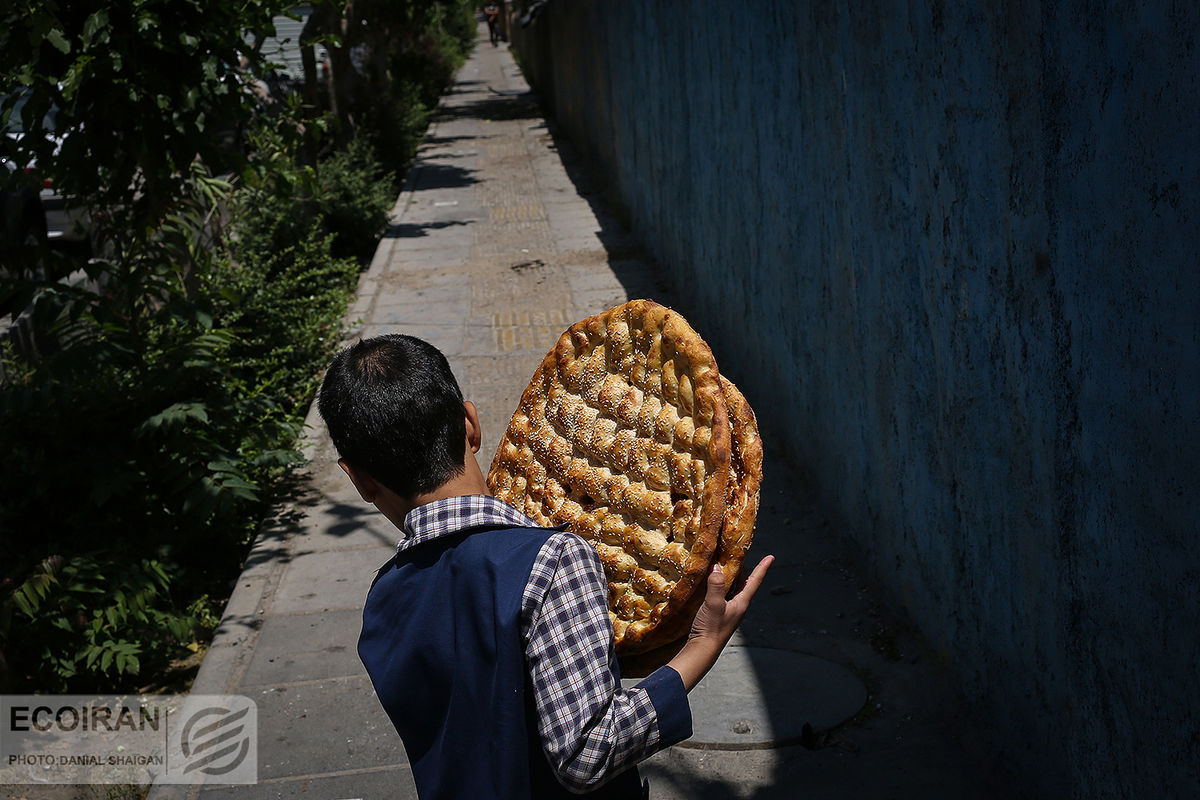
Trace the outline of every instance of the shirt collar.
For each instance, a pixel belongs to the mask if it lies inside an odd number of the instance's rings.
[[[441,499],[415,508],[406,515],[402,531],[405,537],[397,546],[397,551],[405,550],[419,543],[468,528],[486,526],[521,527],[542,527],[535,521],[521,513],[506,503],[487,495],[464,495]]]

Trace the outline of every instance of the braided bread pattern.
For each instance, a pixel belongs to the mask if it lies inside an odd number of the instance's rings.
[[[749,404],[734,384],[721,375],[721,383],[726,403],[731,432],[730,479],[727,484],[725,516],[713,561],[722,566],[727,587],[734,587],[752,540],[759,503],[762,478],[763,450],[755,416]],[[704,598],[704,591],[696,591],[681,612],[660,624],[653,633],[654,649],[632,653],[626,650],[620,652],[622,673],[631,677],[645,676],[669,660],[679,649]]]

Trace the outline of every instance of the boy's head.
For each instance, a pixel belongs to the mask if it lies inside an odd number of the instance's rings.
[[[362,340],[339,353],[328,369],[319,394],[318,409],[327,426],[339,456],[403,499],[429,492],[464,472],[466,426],[462,393],[443,354],[427,342],[407,335],[393,334]]]

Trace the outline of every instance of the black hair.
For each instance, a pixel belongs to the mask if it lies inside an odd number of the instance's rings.
[[[433,489],[463,472],[466,428],[462,393],[444,355],[429,343],[408,335],[392,334],[361,340],[337,355],[327,371],[319,393],[318,408],[338,452],[343,459],[401,497],[410,498]]]

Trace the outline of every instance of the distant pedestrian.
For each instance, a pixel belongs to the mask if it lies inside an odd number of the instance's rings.
[[[765,558],[730,600],[721,567],[714,566],[687,642],[675,657],[632,689],[622,688],[607,603],[607,581],[596,550],[576,534],[543,527],[490,494],[475,456],[482,438],[475,404],[465,400],[445,358],[434,346],[410,336],[394,334],[360,341],[336,356],[323,381],[318,405],[340,457],[338,462],[365,500],[373,505],[403,533],[395,556],[379,570],[367,596],[358,651],[383,706],[403,740],[421,800],[594,797],[636,799],[646,795],[635,766],[642,759],[691,735],[691,714],[687,694],[708,671],[738,625],[772,561]]]
[[[484,12],[489,31],[490,43],[495,46],[499,40],[503,38],[500,30],[499,23],[500,9],[498,5],[494,3],[489,3],[484,7]]]

